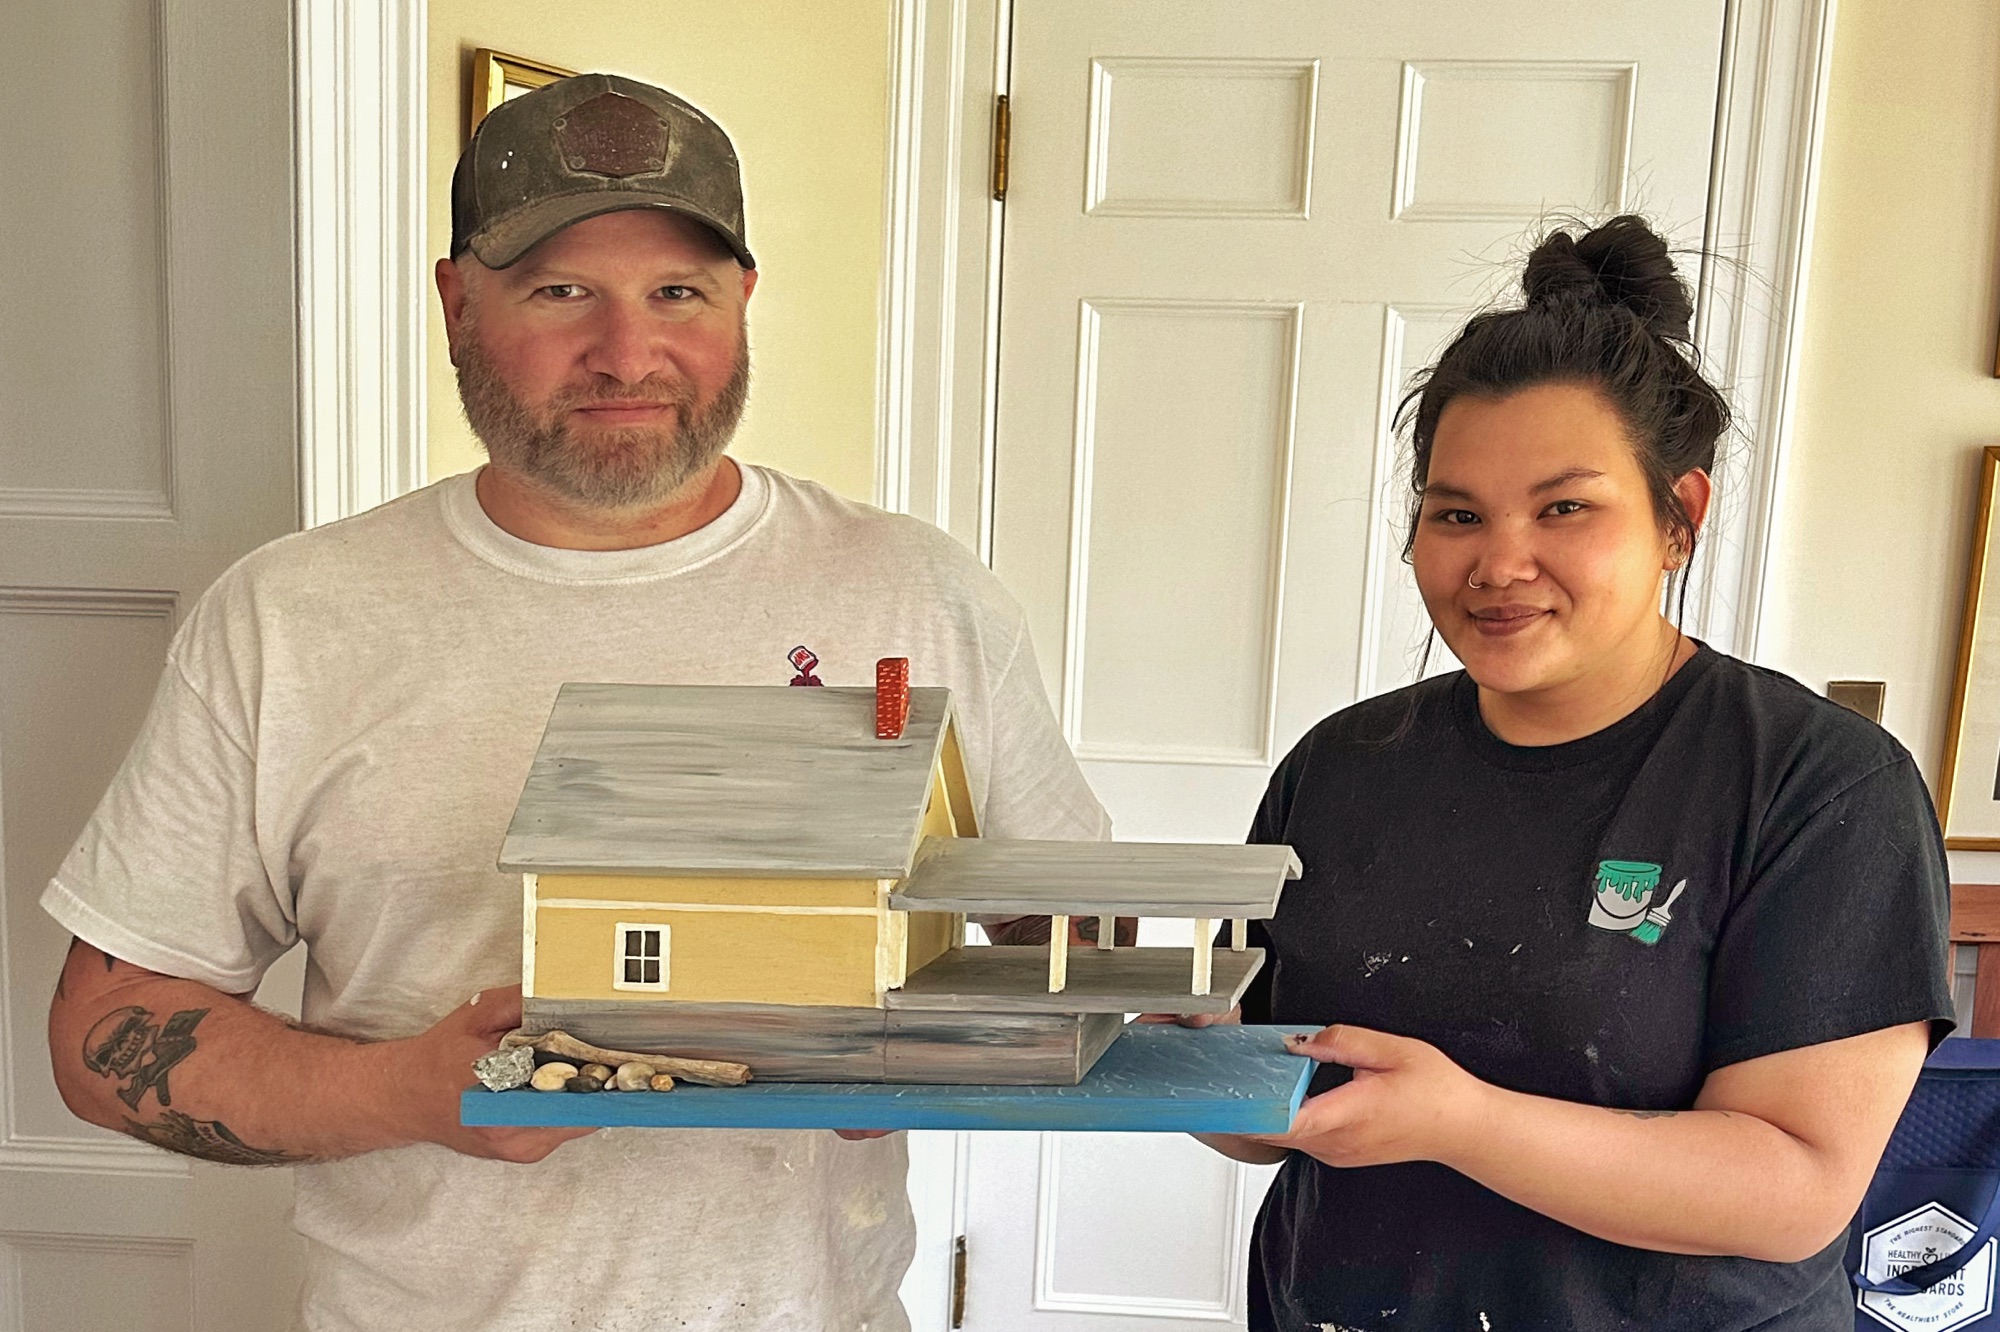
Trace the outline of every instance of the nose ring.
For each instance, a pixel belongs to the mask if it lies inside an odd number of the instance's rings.
[[[1476,590],[1483,589],[1486,585],[1474,581],[1471,571],[1468,573],[1467,584],[1468,588]]]

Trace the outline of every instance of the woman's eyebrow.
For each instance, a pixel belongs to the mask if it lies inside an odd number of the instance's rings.
[[[1598,470],[1582,467],[1572,467],[1530,487],[1531,493],[1539,495],[1567,486],[1576,482],[1602,478],[1605,474]]]

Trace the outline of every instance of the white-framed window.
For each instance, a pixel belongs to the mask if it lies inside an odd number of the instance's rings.
[[[670,929],[666,924],[645,924],[619,922],[614,927],[613,989],[664,992],[669,988]]]

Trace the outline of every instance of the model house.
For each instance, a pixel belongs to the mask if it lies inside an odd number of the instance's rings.
[[[901,659],[883,663],[876,689],[572,684],[561,689],[503,846],[501,868],[523,875],[523,1019],[529,1032],[558,1028],[603,1045],[746,1062],[764,1080],[1020,1083],[1076,1082],[1115,1036],[1128,1012],[1227,1012],[1263,963],[1262,951],[1243,947],[1243,921],[1269,917],[1298,863],[1286,847],[1004,841],[980,838],[948,690],[908,687]],[[965,947],[967,914],[1055,916],[1048,947]],[[1111,948],[1115,916],[1192,917],[1193,948]],[[1070,949],[1068,920],[1083,915],[1102,917],[1096,946]],[[1220,920],[1235,921],[1228,948],[1210,946]]]

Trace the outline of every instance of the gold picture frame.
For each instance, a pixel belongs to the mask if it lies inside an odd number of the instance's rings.
[[[576,71],[488,48],[480,48],[474,51],[467,131],[468,139],[485,115],[510,98],[573,75]]]
[[[1947,847],[1958,850],[2000,850],[2000,538],[1993,530],[2000,513],[1995,486],[2000,483],[2000,446],[1984,448],[1977,512],[1956,667],[1936,802]]]

